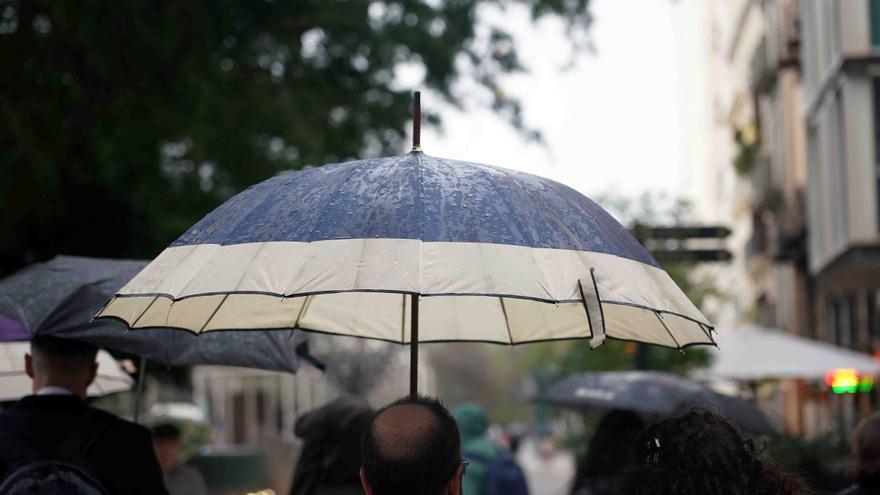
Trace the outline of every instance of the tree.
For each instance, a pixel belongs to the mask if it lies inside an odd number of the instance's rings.
[[[568,20],[571,31],[581,33],[591,24],[587,0],[325,1],[135,1],[129,2],[0,0],[0,172],[0,276],[29,262],[61,252],[102,256],[150,257],[224,199],[247,186],[285,170],[364,156],[401,152],[410,115],[410,89],[395,85],[395,71],[410,64],[425,68],[424,87],[455,104],[455,82],[472,77],[492,95],[491,104],[499,115],[531,137],[536,137],[522,121],[519,102],[506,96],[499,83],[502,75],[522,70],[511,35],[498,25],[483,33],[475,29],[480,5],[526,5],[535,19],[555,14]],[[438,115],[427,114],[428,123],[439,123]]]

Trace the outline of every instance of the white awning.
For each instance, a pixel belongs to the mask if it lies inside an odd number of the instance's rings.
[[[751,325],[730,329],[720,329],[717,336],[718,349],[710,349],[712,361],[709,368],[696,372],[695,377],[710,379],[754,380],[796,378],[821,380],[830,369],[854,369],[866,375],[880,376],[880,362],[869,355],[838,346],[793,335],[780,330]]]

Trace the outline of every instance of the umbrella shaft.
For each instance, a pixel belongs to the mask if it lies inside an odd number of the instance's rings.
[[[411,295],[411,337],[410,356],[411,360],[410,367],[410,395],[414,397],[418,395],[418,368],[419,320],[419,299],[418,295]]]

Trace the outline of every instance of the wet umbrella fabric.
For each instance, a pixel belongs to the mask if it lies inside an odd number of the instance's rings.
[[[748,431],[760,434],[773,434],[775,429],[757,407],[746,400],[717,393],[696,382],[668,373],[652,371],[630,371],[626,372],[598,372],[574,374],[551,387],[549,391],[538,398],[538,402],[565,408],[600,411],[616,409],[632,411],[650,415],[665,416],[683,412],[692,407],[703,407],[724,417]]]
[[[572,189],[548,179],[491,166],[436,158],[415,151],[406,155],[327,165],[273,177],[236,195],[192,227],[122,288],[99,316],[120,320],[132,328],[171,327],[206,335],[225,330],[298,329],[408,343],[413,340],[412,309],[418,309],[418,342],[477,341],[509,344],[588,337],[595,347],[607,337],[678,347],[712,343],[709,322],[630,233],[600,207]]]
[[[109,259],[67,256],[59,256],[47,262],[34,264],[0,281],[0,341],[28,341],[32,335],[48,335],[85,341],[104,348],[133,354],[171,366],[202,364],[216,364],[295,372],[299,361],[295,348],[302,343],[302,337],[274,332],[253,332],[224,335],[215,334],[200,338],[170,329],[156,329],[145,332],[126,332],[124,326],[112,320],[91,320],[108,299],[130,279],[147,265],[146,261]]]
[[[0,402],[17,400],[24,396],[32,393],[32,379],[26,374],[24,357],[30,347],[28,342],[6,342],[0,344]],[[86,391],[89,397],[97,397],[130,390],[135,381],[124,371],[116,360],[108,353],[100,350],[97,356],[98,370],[96,378]]]

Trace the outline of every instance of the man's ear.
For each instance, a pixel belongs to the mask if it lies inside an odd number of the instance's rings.
[[[446,495],[462,495],[462,489],[461,485],[463,476],[464,464],[460,464],[456,470],[454,475],[447,485],[446,491]]]
[[[34,377],[33,356],[29,353],[25,353],[25,367],[27,376],[33,379]]]
[[[359,474],[363,489],[366,495],[373,495],[373,492],[369,484],[365,471],[362,466],[359,471]]]
[[[99,364],[95,362],[91,364],[89,371],[87,386],[92,384],[96,377]]]

